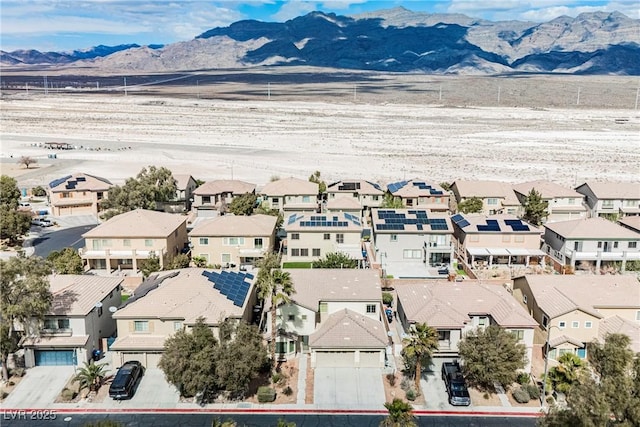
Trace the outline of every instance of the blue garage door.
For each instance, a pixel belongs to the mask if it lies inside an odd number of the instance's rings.
[[[73,350],[51,350],[49,351],[35,351],[35,362],[36,366],[52,366],[73,365]]]

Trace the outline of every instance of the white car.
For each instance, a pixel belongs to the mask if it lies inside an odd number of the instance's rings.
[[[36,218],[32,220],[32,224],[37,226],[44,227],[48,227],[53,226],[53,222],[51,220],[44,218]]]

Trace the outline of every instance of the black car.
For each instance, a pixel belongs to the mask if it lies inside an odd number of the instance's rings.
[[[109,389],[109,396],[116,400],[128,399],[132,397],[135,392],[135,388],[139,380],[143,374],[143,368],[140,362],[136,361],[129,361],[122,365],[117,372],[113,380]]]
[[[470,396],[463,377],[459,364],[456,362],[451,363],[446,361],[442,366],[442,378],[445,383],[449,399],[449,404],[456,406],[469,406],[471,403]]]

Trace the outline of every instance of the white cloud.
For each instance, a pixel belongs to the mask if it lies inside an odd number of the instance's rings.
[[[282,5],[278,12],[270,17],[276,21],[285,21],[308,13],[319,9],[318,4],[314,2],[304,1],[290,1]]]
[[[80,17],[68,17],[64,20],[56,20],[40,17],[34,17],[19,21],[5,20],[2,21],[2,34],[23,35],[27,34],[38,35],[60,33],[91,33],[114,34],[118,35],[144,33],[152,31],[152,27],[139,24],[132,25],[130,22],[120,22],[101,19]]]

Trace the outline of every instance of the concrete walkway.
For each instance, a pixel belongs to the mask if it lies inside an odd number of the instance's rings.
[[[302,353],[298,355],[298,373],[297,394],[296,403],[299,405],[305,405],[306,390],[307,368],[307,354]]]
[[[504,389],[499,383],[494,383],[494,387],[503,407],[510,407],[512,406],[508,399],[508,398]]]

